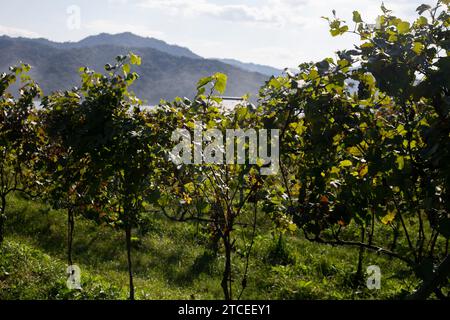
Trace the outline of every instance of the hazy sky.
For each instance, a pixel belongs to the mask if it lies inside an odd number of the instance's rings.
[[[364,20],[374,22],[380,11],[381,1],[377,0],[194,0],[43,0],[36,1],[22,0],[0,0],[0,33],[12,36],[43,37],[57,41],[76,41],[90,35],[102,32],[115,33],[130,31],[142,36],[149,36],[161,39],[169,43],[185,46],[203,57],[235,58],[245,62],[253,62],[270,65],[281,68],[297,66],[301,62],[316,60],[333,55],[335,49],[349,48],[356,39],[351,36],[332,38],[329,33],[327,23],[320,16],[332,16],[331,9],[336,9],[337,15],[351,21],[352,10],[359,10]],[[411,20],[415,19],[415,8],[422,3],[434,4],[436,0],[385,0],[385,6],[400,17]],[[78,10],[80,19],[76,19]]]

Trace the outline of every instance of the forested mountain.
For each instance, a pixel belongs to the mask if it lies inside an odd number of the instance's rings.
[[[142,78],[131,88],[141,98],[145,99],[150,104],[156,104],[161,98],[170,100],[177,96],[183,96],[192,97],[195,92],[196,83],[199,78],[218,72],[226,73],[229,78],[226,95],[239,96],[249,93],[256,94],[259,88],[269,76],[260,73],[247,71],[237,67],[213,59],[204,59],[185,48],[169,45],[162,41],[150,38],[144,38],[128,33],[124,33],[115,35],[103,34],[86,38],[78,42],[57,43],[44,39],[10,38],[6,36],[0,37],[0,71],[6,71],[8,67],[22,61],[28,63],[33,67],[31,74],[47,94],[60,88],[68,89],[79,84],[77,71],[82,65],[100,71],[106,63],[114,61],[115,56],[128,53],[132,51],[142,57],[142,65],[136,69]]]
[[[151,48],[176,56],[194,58],[203,58],[186,48],[169,44],[161,40],[148,37],[142,37],[129,32],[123,32],[125,33],[113,34],[103,33],[87,37],[77,42],[65,42],[61,43],[50,41],[46,39],[36,39],[41,43],[58,48],[70,48],[91,47],[101,45],[114,45],[123,47],[138,48]]]

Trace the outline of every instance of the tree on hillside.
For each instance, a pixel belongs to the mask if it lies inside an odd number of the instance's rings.
[[[1,202],[0,207],[0,245],[3,241],[4,237],[4,226],[6,218],[6,214],[7,196],[12,193],[18,191],[31,195],[35,186],[40,183],[37,173],[34,167],[38,159],[39,149],[42,144],[42,134],[38,129],[38,120],[34,106],[34,100],[40,97],[41,93],[40,89],[36,83],[26,74],[30,69],[28,65],[22,64],[19,66],[11,67],[9,73],[4,73],[0,75],[0,198]],[[22,86],[19,91],[19,95],[17,98],[7,91],[8,87],[15,82],[19,77],[22,82]]]
[[[353,12],[353,30],[337,17],[327,18],[332,36],[348,33],[359,35],[361,42],[354,50],[337,51],[337,59],[328,58],[317,63],[302,63],[299,73],[271,79],[261,92],[266,121],[281,128],[281,180],[286,191],[276,196],[287,199],[282,204],[309,241],[360,248],[360,258],[365,249],[402,260],[415,275],[427,283],[438,277],[435,268],[440,269],[439,282],[434,281],[433,290],[439,298],[443,296],[439,288],[446,285],[444,273],[448,276],[448,242],[450,234],[449,197],[449,86],[449,1],[439,1],[435,7],[423,5],[418,8],[419,17],[411,24],[396,17],[384,6],[375,26],[363,22],[360,12]],[[392,244],[385,246],[383,236],[387,231],[392,233]],[[399,236],[406,238],[407,248],[400,247],[397,242]],[[348,227],[351,223],[361,231],[355,236]]]
[[[82,86],[67,92],[56,93],[45,100],[44,105],[47,111],[45,120],[50,142],[47,155],[49,165],[46,171],[50,174],[48,193],[58,207],[68,208],[69,235],[69,263],[71,263],[71,248],[73,228],[73,213],[78,212],[88,218],[97,221],[104,221],[125,231],[130,288],[130,299],[134,299],[134,292],[131,251],[132,228],[136,226],[139,214],[143,209],[143,200],[146,193],[150,188],[150,177],[154,168],[152,160],[157,152],[156,135],[146,113],[142,112],[139,108],[141,101],[128,92],[128,88],[139,76],[130,70],[130,64],[140,64],[140,58],[131,53],[126,56],[118,56],[115,65],[105,65],[106,75],[95,72],[87,68],[81,68]]]
[[[196,221],[208,226],[212,247],[215,252],[224,252],[224,265],[221,286],[226,300],[240,298],[247,285],[248,263],[256,233],[257,216],[259,199],[265,177],[260,172],[266,161],[262,158],[255,162],[245,157],[258,148],[248,138],[262,128],[253,106],[245,102],[230,111],[223,110],[221,104],[222,100],[216,93],[223,94],[226,87],[226,75],[216,74],[198,81],[198,93],[193,102],[187,99],[178,99],[172,103],[163,102],[156,113],[161,124],[159,128],[161,137],[166,143],[167,161],[175,161],[166,164],[160,175],[161,180],[158,186],[158,195],[153,202],[154,206],[162,211],[167,217],[177,221]],[[237,246],[235,233],[247,234],[247,239],[243,245],[245,254],[246,266],[241,275],[233,268],[232,259]],[[230,159],[227,151],[230,145],[227,140],[230,129],[242,130],[243,135],[232,141],[232,145],[242,143],[244,154],[238,163],[240,151],[233,147]],[[183,142],[189,136],[186,147],[177,161],[173,159],[174,146]],[[244,212],[253,212],[251,222],[243,220]],[[176,129],[184,130],[184,134],[174,135]],[[240,288],[235,284],[236,278],[240,278]],[[260,137],[258,143],[263,143]],[[180,158],[187,160],[188,164]]]

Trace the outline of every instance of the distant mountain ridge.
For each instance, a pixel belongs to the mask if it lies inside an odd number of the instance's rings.
[[[235,59],[214,59],[234,66],[235,66],[247,71],[256,72],[266,75],[271,76],[278,76],[282,74],[283,70],[275,68],[270,66],[252,63],[247,63],[239,61]]]
[[[104,64],[113,62],[116,56],[131,51],[142,56],[142,65],[135,69],[140,75],[140,79],[133,85],[132,90],[141,98],[145,99],[150,104],[157,104],[160,99],[171,100],[177,96],[185,96],[190,98],[194,96],[198,79],[218,72],[227,73],[229,80],[226,95],[239,96],[249,93],[255,96],[268,77],[260,73],[248,71],[238,67],[215,60],[202,58],[186,48],[170,45],[160,40],[140,37],[130,33],[123,33],[115,35],[103,34],[89,37],[78,42],[70,42],[60,43],[42,39],[14,38],[6,36],[0,36],[0,72],[6,71],[10,65],[14,65],[21,61],[28,63],[32,66],[31,76],[38,82],[47,94],[53,91],[69,89],[80,84],[78,69],[82,66],[87,66],[97,71],[103,71]]]
[[[13,38],[16,39],[26,39],[56,48],[61,49],[88,47],[92,47],[100,45],[115,45],[123,47],[136,48],[151,48],[176,56],[194,58],[202,58],[187,48],[170,44],[158,39],[147,37],[142,37],[129,32],[122,33],[114,34],[101,33],[97,35],[89,36],[77,42],[56,42],[48,40],[44,38],[31,39],[25,38]],[[3,37],[10,38],[7,36],[1,36]]]

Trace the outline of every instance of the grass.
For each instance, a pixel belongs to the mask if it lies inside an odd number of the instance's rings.
[[[66,286],[66,215],[64,211],[52,210],[45,204],[14,196],[9,199],[7,213],[8,217],[6,241],[0,250],[0,299],[127,299],[128,281],[125,245],[123,233],[108,226],[99,226],[78,216],[76,221],[73,256],[75,263],[80,266],[82,273],[82,291],[70,291]],[[365,253],[364,270],[370,265],[379,265],[382,273],[382,285],[380,290],[368,290],[364,284],[357,286],[354,281],[359,249],[327,246],[309,242],[297,234],[283,236],[281,240],[270,232],[270,222],[261,217],[260,233],[256,237],[253,251],[249,263],[248,285],[243,294],[242,299],[393,299],[402,297],[406,292],[410,292],[418,283],[402,262],[372,253]],[[137,299],[223,299],[220,283],[224,259],[221,251],[215,252],[208,248],[208,234],[202,225],[172,222],[158,215],[148,215],[143,229],[133,235],[133,268],[135,276],[136,295]],[[233,266],[235,282],[234,295],[239,292],[243,271],[245,267],[244,244],[241,238],[245,231],[235,230],[237,248],[233,256]]]

